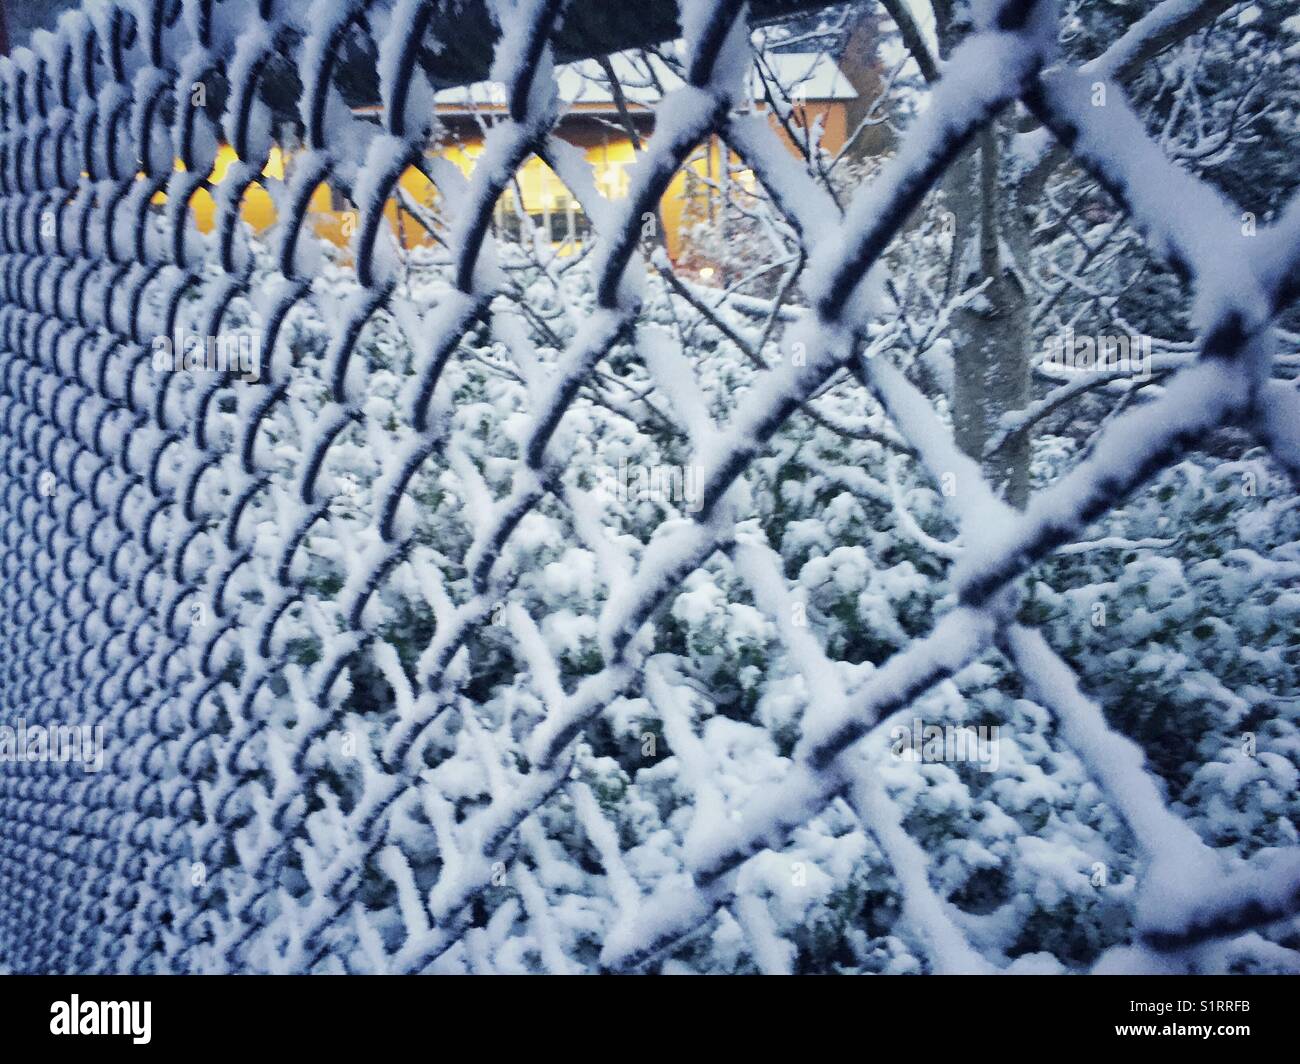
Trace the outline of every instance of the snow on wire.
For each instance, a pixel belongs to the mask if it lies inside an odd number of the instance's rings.
[[[604,200],[581,158],[552,135],[560,115],[551,42],[564,31],[562,0],[492,0],[506,106],[469,178],[424,152],[434,120],[433,90],[415,60],[440,6],[432,0],[316,0],[307,11],[277,0],[91,0],[0,66],[0,438],[3,448],[0,721],[102,720],[114,741],[104,773],[71,776],[51,763],[8,765],[0,782],[0,964],[26,971],[424,971],[467,943],[485,888],[509,876],[548,970],[577,970],[551,933],[547,899],[522,852],[541,860],[536,815],[564,793],[602,866],[613,905],[598,963],[619,972],[650,964],[729,907],[765,971],[790,963],[764,907],[736,890],[743,864],[843,798],[894,867],[909,921],[936,971],[992,971],[929,882],[926,859],[861,753],[891,715],[995,646],[1015,665],[1133,834],[1148,863],[1136,930],[1153,957],[1294,913],[1300,900],[1300,857],[1222,875],[1215,854],[1166,807],[1135,745],[1114,732],[1040,634],[1015,623],[1016,579],[1213,430],[1228,423],[1252,430],[1295,477],[1300,471],[1296,392],[1268,381],[1271,320],[1300,295],[1300,203],[1246,247],[1226,203],[1160,154],[1126,104],[1087,105],[1096,77],[1054,65],[1055,6],[1045,0],[990,2],[897,152],[842,215],[761,118],[735,112],[749,60],[746,12],[741,0],[682,0],[686,84],[662,102],[624,199]],[[1195,288],[1203,353],[1150,405],[1109,422],[1090,457],[1018,513],[999,501],[922,396],[900,373],[864,352],[869,325],[885,306],[878,266],[887,244],[973,135],[1019,98],[1125,208],[1154,248]],[[722,429],[689,394],[690,367],[645,339],[646,362],[685,420],[702,480],[700,507],[634,558],[587,514],[553,442],[577,394],[612,350],[639,330],[641,227],[698,144],[717,134],[746,162],[803,241],[811,313],[784,342],[806,353],[766,371]],[[956,608],[850,690],[809,631],[787,623],[793,598],[777,554],[737,523],[739,479],[793,412],[845,367],[858,376],[932,477],[960,476]],[[500,278],[490,220],[520,167],[536,155],[562,177],[595,225],[596,309],[551,368],[526,371],[530,407],[509,492],[498,498],[466,472],[474,534],[462,560],[470,592],[457,603],[431,575],[435,630],[413,679],[378,631],[370,605],[388,580],[411,569],[416,523],[410,484],[431,456],[457,453],[445,373],[468,332],[493,319]],[[773,619],[812,697],[788,774],[732,819],[709,817],[707,765],[675,718],[684,689],[652,651],[647,622],[719,550],[730,555],[759,608]],[[369,417],[360,334],[378,313],[410,314],[383,231],[403,173],[422,169],[448,208],[452,288],[419,323],[418,359],[400,402],[402,443],[371,488],[371,521],[329,610],[306,586],[302,547],[331,508],[330,452]],[[611,592],[597,623],[603,665],[567,691],[533,616],[514,602],[501,619],[548,712],[519,748],[464,711],[462,653],[517,579],[508,547],[528,515],[551,500],[571,508],[579,535],[606,567]],[[646,891],[625,861],[617,832],[571,765],[586,731],[636,678],[660,711],[700,801],[683,846],[684,868]],[[264,439],[299,372],[279,334],[310,288],[320,254],[304,234],[310,198],[322,181],[349,195],[359,212],[351,247],[360,293],[337,310],[325,356],[330,390],[288,472]],[[277,198],[276,283],[258,291],[240,204],[273,152],[272,117],[259,83],[283,59],[298,71],[304,144]],[[326,796],[309,815],[308,768],[334,730],[357,662],[366,658],[392,688],[397,718],[360,744],[361,788],[346,805]],[[228,366],[195,388],[148,371],[151,336],[219,335],[243,305],[259,325],[255,375]],[[475,760],[491,781],[491,800],[459,821],[423,779],[429,734],[455,726],[467,735],[453,756]],[[382,104],[378,126],[354,118],[338,87],[340,46],[353,33],[372,37]],[[196,233],[188,209],[225,142],[238,156],[218,188],[211,236]],[[381,935],[364,900],[367,871],[391,880],[402,933]],[[321,639],[319,661],[291,665],[280,628],[295,610]],[[425,809],[437,877],[416,883],[408,812]],[[193,90],[209,82],[228,86],[220,124]],[[293,717],[271,712],[273,690],[292,699]],[[150,205],[165,193],[163,225]]]

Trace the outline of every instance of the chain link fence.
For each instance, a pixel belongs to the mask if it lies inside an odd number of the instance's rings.
[[[841,207],[794,161],[767,118],[734,108],[749,63],[747,10],[739,0],[683,0],[684,86],[663,100],[624,199],[604,199],[582,159],[558,140],[554,52],[567,30],[561,0],[490,3],[505,104],[468,179],[428,152],[435,86],[421,58],[445,14],[433,0],[315,2],[91,3],[0,68],[0,450],[0,612],[0,722],[56,732],[63,721],[103,724],[103,770],[92,774],[53,760],[5,765],[0,780],[0,961],[17,971],[423,971],[469,951],[500,922],[526,925],[543,969],[580,969],[547,935],[557,897],[537,883],[542,818],[559,802],[572,809],[605,887],[592,928],[603,970],[645,969],[729,909],[762,949],[764,917],[736,887],[746,861],[785,842],[831,803],[844,802],[891,860],[908,922],[934,971],[991,970],[927,875],[927,858],[860,757],[864,741],[924,693],[989,652],[1012,661],[1132,833],[1147,865],[1133,937],[1155,956],[1293,914],[1300,892],[1300,857],[1221,874],[1216,854],[1168,809],[1136,746],[1113,731],[1041,634],[1016,623],[1017,578],[1221,425],[1250,431],[1294,477],[1300,470],[1300,395],[1269,376],[1272,319],[1300,295],[1300,205],[1248,237],[1231,207],[1160,153],[1113,84],[1104,108],[1092,104],[1106,70],[1072,70],[1055,60],[1056,10],[1045,0],[990,2],[892,159]],[[970,139],[1019,99],[1118,201],[1196,293],[1202,352],[1152,403],[1108,422],[1087,459],[1016,512],[999,499],[916,386],[870,348],[870,326],[884,311],[879,269],[885,248]],[[601,524],[567,464],[561,429],[613,350],[639,342],[645,233],[669,184],[701,142],[717,135],[745,162],[800,236],[808,311],[724,425],[693,397],[689,359],[649,357],[651,382],[684,426],[700,476],[699,506],[636,550]],[[748,523],[741,478],[787,420],[846,368],[935,482],[948,478],[963,546],[951,572],[958,602],[933,628],[850,688],[809,629],[788,623],[798,601],[778,556]],[[729,557],[814,694],[783,776],[733,815],[709,818],[705,777],[672,874],[649,877],[630,864],[602,806],[571,769],[588,732],[629,685],[668,710],[687,690],[653,656],[649,625],[690,576],[720,551]],[[453,369],[471,332],[503,324],[492,214],[522,165],[536,155],[561,177],[594,225],[594,310],[553,362],[520,368],[528,393],[505,491],[494,491],[460,458]],[[533,615],[509,599],[530,514],[559,508],[600,563],[609,590],[595,623],[600,665],[576,680],[562,676]],[[324,267],[310,230],[309,202],[323,183],[357,204],[350,249],[357,292],[336,307],[321,361],[307,367],[283,339]],[[366,338],[392,321],[413,321],[414,354],[372,483],[346,486],[329,471],[335,455],[373,439]],[[407,283],[389,242],[386,218],[411,167],[439,189],[450,283],[428,299]],[[486,624],[503,633],[545,712],[527,722],[480,719],[464,662]],[[434,556],[422,541],[414,482],[432,469],[454,472],[467,520],[463,557]],[[399,660],[377,604],[395,581],[423,589],[434,619],[418,661]],[[309,575],[313,531],[338,522],[340,492],[357,513],[343,584],[326,592]],[[158,371],[156,338],[250,336],[205,375]],[[459,763],[490,780],[486,800],[460,803],[427,780],[430,765]],[[380,101],[377,125],[358,121],[345,67],[368,53]],[[252,186],[274,188],[278,221],[263,246],[239,217]],[[283,184],[263,177],[289,113],[303,140]],[[360,721],[347,705],[360,682],[382,682],[388,709]],[[190,206],[212,189],[214,231],[198,235]],[[238,156],[216,187],[207,180],[222,143]],[[335,769],[339,743],[355,744],[346,778]],[[293,653],[305,632],[319,653]]]

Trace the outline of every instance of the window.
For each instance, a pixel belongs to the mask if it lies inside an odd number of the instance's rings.
[[[591,234],[590,220],[575,199],[566,192],[556,198],[548,213],[549,221],[549,236],[552,243],[560,244],[567,243],[579,245]]]
[[[581,207],[567,192],[550,198],[550,202],[542,208],[528,207],[525,212],[530,228],[542,230],[552,244],[581,246],[592,234],[591,222]],[[521,241],[525,236],[521,219],[514,190],[508,190],[500,199],[494,213],[495,230],[500,238],[511,241]]]

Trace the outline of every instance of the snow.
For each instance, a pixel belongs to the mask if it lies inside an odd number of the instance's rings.
[[[219,4],[201,40],[200,4],[152,41],[147,3],[131,44],[112,45],[113,4],[91,3],[35,42],[54,75],[42,90],[30,52],[2,61],[5,225],[0,226],[1,725],[100,713],[114,742],[100,774],[2,760],[1,816],[24,825],[80,809],[94,823],[28,924],[0,935],[0,968],[162,971],[791,971],[847,955],[859,971],[1184,970],[1190,963],[1295,970],[1287,938],[1300,898],[1295,803],[1300,748],[1293,708],[1297,512],[1281,478],[1300,469],[1295,381],[1270,376],[1296,340],[1273,320],[1299,293],[1300,201],[1247,238],[1236,208],[1157,142],[1113,83],[1104,109],[1090,95],[1193,4],[1166,0],[1082,71],[1055,67],[1054,4],[1009,31],[990,2],[880,170],[835,205],[819,154],[805,164],[754,107],[753,40],[732,0],[684,0],[681,77],[661,60],[664,99],[631,56],[616,57],[635,107],[654,107],[655,131],[631,168],[628,196],[605,199],[582,152],[554,134],[563,102],[602,102],[589,65],[555,67],[549,0],[493,1],[499,40],[486,92],[499,106],[469,175],[425,155],[436,93],[412,58],[433,5],[322,0],[303,6]],[[919,351],[961,372],[961,336],[941,337],[954,307],[992,308],[978,290],[926,311],[939,325],[910,350],[902,272],[890,249],[962,146],[1006,105],[1041,83],[1034,105],[1091,174],[1122,198],[1153,252],[1179,266],[1195,289],[1191,341],[1170,350],[1155,397],[1106,418],[1077,462],[1016,510],[955,443],[951,402],[915,384]],[[701,143],[719,134],[758,181],[748,239],[808,270],[755,295],[683,282],[689,300],[639,260],[645,224]],[[592,220],[596,235],[570,254],[498,238],[492,215],[526,159],[542,156]],[[277,132],[254,75],[281,48],[300,74],[306,139],[283,186],[261,173]],[[246,331],[265,345],[250,375],[157,367],[151,338]],[[1000,757],[979,767],[891,755],[890,728],[924,719],[965,735],[993,724]],[[398,247],[387,222],[401,177],[417,163],[437,185],[438,248]],[[345,31],[373,37],[382,122],[353,117],[332,77]],[[322,181],[352,198],[361,220],[346,251],[317,240],[306,205]],[[776,72],[826,100],[852,95],[831,63],[779,52]],[[608,481],[619,467],[682,474],[686,498],[628,498]],[[224,140],[240,155],[216,189],[212,235],[197,233],[190,207]],[[1186,456],[1228,424],[1263,445],[1230,462]],[[273,194],[280,228],[260,237],[240,220],[253,182]],[[215,70],[232,85],[221,128],[187,99]],[[105,903],[102,923],[53,935],[49,913],[82,913],[88,890]],[[1079,396],[1067,387],[1001,422],[1007,432]],[[1180,759],[1176,774],[1138,745],[1154,731]],[[0,872],[26,883],[38,857],[17,850]],[[990,881],[1003,893],[983,916],[964,898]],[[1100,604],[1111,624],[1078,622]]]
[[[1084,75],[1105,78],[1112,77],[1141,53],[1144,44],[1152,37],[1160,35],[1180,20],[1187,17],[1203,6],[1203,0],[1163,0],[1130,26],[1125,33],[1099,56],[1085,64],[1080,70]]]
[[[1116,85],[1107,86],[1106,107],[1093,106],[1095,79],[1083,72],[1057,71],[1042,79],[1050,106],[1078,134],[1071,150],[1091,164],[1119,194],[1157,256],[1183,265],[1197,286],[1198,304],[1197,326],[1207,334],[1227,312],[1242,314],[1247,332],[1253,332],[1273,311],[1266,288],[1258,283],[1251,239],[1243,230],[1238,212],[1232,211],[1217,191],[1170,161],[1159,146],[1149,138]]]

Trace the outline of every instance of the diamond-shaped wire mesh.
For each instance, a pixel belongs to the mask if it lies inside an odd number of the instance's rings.
[[[509,880],[545,968],[576,967],[547,937],[549,897],[536,880],[540,820],[550,802],[569,802],[602,868],[610,902],[594,931],[605,969],[644,967],[727,907],[758,937],[764,917],[735,893],[738,870],[842,798],[892,862],[908,920],[936,971],[988,970],[928,880],[926,857],[853,750],[890,715],[994,647],[1014,663],[1133,834],[1148,863],[1137,936],[1152,950],[1173,950],[1292,913],[1300,886],[1300,861],[1216,878],[1215,854],[1166,807],[1135,746],[1114,732],[1040,634],[1014,623],[1016,579],[1215,428],[1232,423],[1254,432],[1293,475],[1300,471],[1300,398],[1269,378],[1271,319],[1300,295],[1300,205],[1248,243],[1224,201],[1160,154],[1113,85],[1109,107],[1087,105],[1099,73],[1053,66],[1054,5],[1030,0],[987,4],[988,19],[950,59],[931,102],[898,151],[843,211],[788,156],[767,119],[734,111],[750,40],[740,0],[684,0],[685,86],[664,100],[625,199],[603,200],[583,162],[551,135],[559,116],[550,43],[564,29],[560,0],[497,0],[506,106],[468,180],[426,154],[432,94],[415,59],[438,5],[429,0],[295,4],[146,0],[88,5],[0,70],[3,275],[0,429],[4,458],[0,721],[105,723],[106,770],[89,776],[52,764],[7,765],[0,781],[0,962],[24,971],[314,970],[334,960],[351,970],[423,971],[492,925],[484,891]],[[880,307],[873,278],[887,244],[972,136],[1019,98],[1115,198],[1196,291],[1203,354],[1143,410],[1110,421],[1089,458],[1017,513],[999,500],[912,383],[868,350],[868,328]],[[702,474],[700,507],[633,557],[590,513],[555,444],[560,427],[608,355],[642,328],[636,275],[643,227],[693,150],[715,134],[744,160],[797,231],[808,259],[808,316],[785,341],[794,356],[767,370],[723,426],[689,398],[690,365],[663,359]],[[796,601],[777,554],[737,523],[739,479],[787,419],[845,367],[857,376],[932,477],[955,476],[964,550],[954,569],[957,607],[850,690],[809,631],[786,622]],[[815,694],[786,775],[732,817],[688,830],[679,871],[648,885],[626,865],[616,830],[570,768],[585,731],[634,679],[667,716],[686,690],[649,653],[647,622],[719,550],[728,553]],[[509,490],[498,498],[460,462],[447,373],[468,333],[498,319],[491,216],[521,165],[538,155],[563,179],[594,223],[596,308],[553,365],[525,371],[528,398]],[[517,602],[496,616],[518,574],[511,550],[532,512],[554,505],[572,512],[576,533],[607,569],[608,597],[596,624],[603,664],[575,685],[562,682],[537,624]],[[399,442],[355,504],[368,517],[335,594],[308,585],[304,544],[335,517],[331,454],[367,438],[369,375],[359,344],[384,317],[415,321],[416,357],[401,392]],[[351,247],[360,294],[339,307],[313,389],[281,337],[321,266],[304,229],[310,198],[324,182],[359,205]],[[422,168],[443,197],[453,285],[423,304],[386,254],[385,223],[408,168]],[[287,66],[298,74],[305,141],[277,198],[273,286],[259,285],[240,206],[276,148],[262,80]],[[526,735],[476,717],[461,662],[473,634],[497,622],[546,710]],[[463,558],[432,559],[419,541],[410,486],[422,468],[455,467],[471,518]],[[256,381],[231,365],[208,377],[154,372],[154,337],[219,336],[244,320],[256,323]],[[399,661],[370,608],[393,579],[427,588],[436,623],[414,671]],[[339,55],[357,33],[373,40],[383,101],[377,129],[356,122],[339,91]],[[430,738],[490,783],[490,801],[458,811],[426,779]],[[350,684],[380,675],[396,709],[358,732],[341,714]],[[223,142],[238,156],[216,190],[213,234],[198,240],[190,211]],[[321,752],[344,731],[358,741],[356,777],[332,790],[321,782]],[[374,926],[374,875],[391,879],[401,922]],[[289,642],[306,631],[323,648],[318,661],[290,655]],[[227,86],[220,124],[195,88]],[[446,584],[439,560],[465,577]]]

